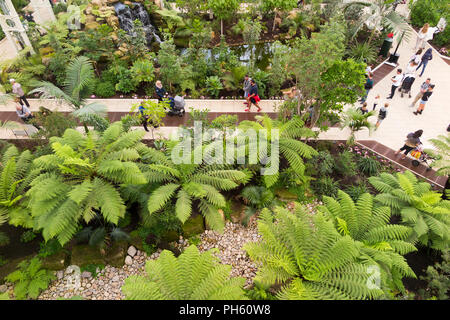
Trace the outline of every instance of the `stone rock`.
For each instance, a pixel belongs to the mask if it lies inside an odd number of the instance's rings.
[[[189,218],[183,225],[182,228],[183,232],[183,236],[186,238],[190,238],[192,236],[203,233],[205,231],[205,227],[203,221],[203,216],[199,214],[197,214],[197,216]]]
[[[130,246],[127,251],[127,254],[132,257],[134,257],[136,255],[137,251],[135,247],[134,246]]]
[[[123,266],[125,257],[127,253],[128,242],[116,242],[109,251],[105,258],[106,262],[110,265],[114,267],[118,267],[119,268]]]
[[[8,287],[5,285],[0,285],[0,293],[3,293],[7,291]]]
[[[57,271],[56,275],[58,280],[61,280],[64,276],[64,271],[60,270],[61,271]]]
[[[88,279],[92,277],[92,276],[91,272],[87,271],[83,271],[85,272],[82,272],[81,277],[82,278]]]
[[[102,264],[106,264],[104,258],[101,254],[98,249],[88,245],[77,245],[72,248],[71,265],[76,265],[80,267],[86,265],[91,264],[95,264],[97,265]]]
[[[133,261],[132,257],[131,257],[127,255],[127,257],[125,259],[125,264],[128,265],[132,265]]]
[[[48,256],[42,259],[42,267],[49,270],[53,270],[56,271],[65,269],[67,256],[65,252],[64,251],[60,251],[50,256]]]

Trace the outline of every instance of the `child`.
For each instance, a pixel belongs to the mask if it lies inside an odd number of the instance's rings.
[[[378,119],[377,121],[375,130],[377,130],[383,120],[386,118],[387,114],[387,109],[389,105],[389,103],[385,103],[383,107],[382,106],[379,112]]]

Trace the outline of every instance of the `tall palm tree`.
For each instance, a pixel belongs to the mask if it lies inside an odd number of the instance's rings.
[[[345,11],[352,7],[357,6],[363,7],[364,11],[360,18],[354,31],[351,37],[355,37],[359,30],[365,25],[372,30],[368,41],[368,45],[372,41],[376,31],[385,28],[392,29],[395,34],[402,34],[404,30],[406,37],[410,36],[411,30],[403,17],[393,10],[393,5],[394,0],[361,0],[344,4],[344,11]]]
[[[82,121],[86,131],[88,131],[86,123],[100,116],[104,116],[106,113],[106,106],[98,102],[88,103],[87,99],[92,92],[92,86],[95,76],[93,66],[87,57],[79,56],[69,63],[66,69],[66,75],[63,89],[59,88],[50,82],[42,81],[36,82],[36,88],[29,93],[39,93],[42,99],[56,99],[57,101],[66,103],[74,110],[73,115],[77,117]]]

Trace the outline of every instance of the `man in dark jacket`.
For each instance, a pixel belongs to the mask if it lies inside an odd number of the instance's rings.
[[[416,72],[423,64],[423,68],[419,76],[420,77],[422,76],[427,65],[430,60],[432,60],[432,50],[430,47],[424,54],[421,59],[421,61],[417,68],[416,67]]]

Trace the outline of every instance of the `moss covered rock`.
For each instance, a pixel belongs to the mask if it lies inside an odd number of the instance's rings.
[[[298,200],[298,196],[296,194],[292,193],[289,191],[285,189],[278,189],[280,190],[276,190],[276,192],[275,192],[277,196],[278,197],[282,200]]]
[[[42,267],[49,270],[53,270],[56,271],[65,269],[66,265],[68,265],[67,254],[63,251],[61,249],[61,251],[54,254],[53,255],[42,258]]]
[[[73,265],[82,266],[90,264],[105,264],[105,260],[98,248],[93,247],[88,245],[77,245],[72,248],[72,252],[70,264]]]
[[[167,242],[171,242],[176,241],[179,239],[179,234],[178,232],[174,230],[169,230],[171,231],[168,231],[164,234],[162,236],[162,240]]]
[[[125,258],[127,254],[128,244],[128,242],[121,241],[123,242],[118,242],[114,243],[112,247],[108,252],[108,253],[105,257],[105,262],[110,265],[114,267],[122,267],[124,264]]]
[[[184,238],[188,238],[195,235],[200,234],[204,232],[205,228],[203,221],[203,217],[199,214],[193,217],[192,217],[186,221],[182,227]]]

